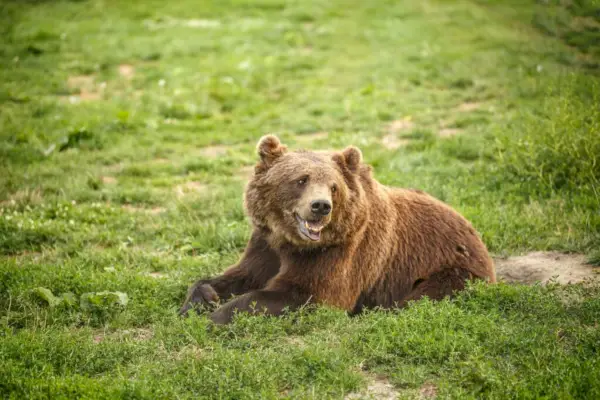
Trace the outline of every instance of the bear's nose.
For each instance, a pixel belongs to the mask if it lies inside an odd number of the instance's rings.
[[[315,214],[319,215],[324,216],[328,215],[331,211],[332,206],[331,205],[330,201],[326,200],[316,200],[311,202],[311,211]]]

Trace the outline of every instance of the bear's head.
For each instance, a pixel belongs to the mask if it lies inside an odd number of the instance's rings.
[[[260,139],[257,150],[260,160],[255,168],[255,173],[247,187],[245,195],[245,207],[255,225],[270,232],[272,241],[278,244],[288,243],[298,247],[320,247],[342,243],[352,236],[352,230],[360,230],[360,221],[365,219],[364,192],[361,182],[360,175],[369,169],[362,164],[362,156],[360,150],[354,147],[349,147],[340,152],[288,151],[276,136],[268,135]]]

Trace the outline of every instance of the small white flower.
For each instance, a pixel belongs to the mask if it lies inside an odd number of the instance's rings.
[[[241,70],[249,70],[251,68],[251,64],[250,60],[246,60],[242,62],[238,65],[238,68]]]
[[[166,83],[166,82],[164,79],[160,79],[158,82],[158,84],[160,87],[164,87]]]

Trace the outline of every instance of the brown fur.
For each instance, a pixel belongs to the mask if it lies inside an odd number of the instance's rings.
[[[462,289],[467,279],[482,279],[495,282],[494,266],[485,246],[469,222],[448,206],[421,191],[389,188],[378,183],[371,175],[371,168],[363,163],[360,151],[352,146],[338,153],[290,152],[273,136],[266,136],[259,141],[258,152],[261,159],[246,190],[245,205],[254,227],[251,239],[239,263],[229,268],[222,276],[201,280],[191,287],[180,313],[185,313],[196,304],[201,305],[239,295],[212,313],[211,318],[218,323],[228,323],[235,311],[263,311],[273,316],[308,303],[325,304],[357,313],[364,307],[400,307],[425,295],[432,299],[440,299]],[[311,240],[300,232],[299,219],[308,221],[318,228],[323,227],[318,240]],[[332,203],[331,214],[317,217],[310,207],[315,198]]]

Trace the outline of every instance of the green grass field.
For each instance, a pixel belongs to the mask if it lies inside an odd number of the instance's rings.
[[[472,221],[496,257],[541,249],[586,254],[592,263],[600,263],[600,3],[596,0],[562,1],[339,0],[33,1],[0,1],[0,397],[13,399],[188,398],[370,398],[373,384],[384,382],[399,398],[599,399],[600,391],[600,285],[473,285],[454,300],[435,303],[423,300],[402,311],[371,311],[354,319],[333,308],[298,312],[280,319],[239,316],[231,326],[213,327],[204,315],[181,320],[175,315],[188,287],[196,278],[218,273],[238,259],[251,230],[242,208],[243,187],[256,160],[254,146],[261,135],[275,132],[288,146],[321,149],[358,145],[381,183],[425,190],[456,208]]]

